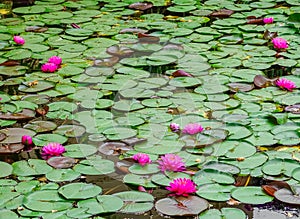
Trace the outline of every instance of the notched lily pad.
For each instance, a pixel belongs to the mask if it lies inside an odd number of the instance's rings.
[[[57,169],[69,168],[75,165],[76,161],[76,159],[68,157],[60,157],[54,156],[56,157],[52,157],[47,160],[47,164]]]
[[[133,149],[133,148],[129,146],[124,143],[120,142],[106,142],[101,145],[100,146],[98,150],[102,153],[106,155],[119,155]]]
[[[230,83],[226,84],[229,86],[231,92],[236,92],[240,91],[245,92],[250,91],[255,87],[251,84],[244,83],[232,82],[234,83]]]
[[[300,205],[300,186],[292,186],[290,191],[288,188],[283,188],[275,192],[274,194],[276,198],[277,199],[281,201],[289,204]]]
[[[179,196],[181,197],[170,198],[166,198],[158,200],[155,204],[155,206],[156,210],[163,214],[171,216],[189,216],[196,215],[205,210],[209,207],[209,203],[206,200],[196,196],[191,196],[185,197]]]
[[[35,116],[35,111],[33,110],[28,109],[24,109],[20,112],[16,113],[12,113],[8,112],[6,113],[0,112],[0,119],[11,120],[29,120],[34,118]]]
[[[294,105],[286,106],[285,109],[286,112],[290,112],[294,114],[300,114],[300,104],[296,104]]]

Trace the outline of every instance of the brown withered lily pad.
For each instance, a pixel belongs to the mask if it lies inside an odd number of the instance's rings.
[[[142,33],[138,33],[139,42],[142,43],[158,43],[160,40],[160,38],[155,36],[152,36],[148,34]]]
[[[3,134],[7,137],[1,141],[0,140],[0,144],[9,144],[20,143],[21,141],[22,136],[25,135],[34,136],[36,133],[33,131],[28,129],[18,128],[8,128],[4,129],[1,129],[0,131],[0,135],[1,133]]]
[[[132,147],[125,144],[126,143],[116,142],[108,142],[101,144],[98,150],[102,153],[106,155],[119,155],[130,150],[132,150]]]
[[[153,7],[153,4],[149,2],[139,2],[135,3],[131,4],[130,3],[129,8],[139,10],[143,10],[141,11],[149,9]]]
[[[252,24],[263,25],[264,24],[263,19],[264,18],[257,18],[254,16],[251,16],[247,17],[247,24]]]
[[[132,137],[134,138],[129,138],[121,140],[121,141],[130,146],[134,146],[136,144],[143,142],[147,141],[146,140],[145,138],[140,138]]]
[[[0,66],[15,66],[20,65],[20,62],[18,61],[13,60],[9,60],[7,61],[6,61],[0,64]]]
[[[131,56],[134,52],[134,51],[127,47],[115,45],[110,47],[106,49],[108,50],[106,50],[108,54],[115,56],[122,57],[126,57]]]
[[[122,29],[119,33],[123,34],[124,33],[134,33],[132,34],[145,33],[149,31],[144,29],[138,28],[126,28]]]
[[[76,159],[68,157],[51,157],[51,158],[47,160],[47,163],[51,166],[57,169],[69,168],[75,165],[76,163]]]
[[[25,31],[27,32],[31,32],[42,33],[47,31],[49,29],[47,27],[33,26],[30,26],[26,27]]]
[[[289,184],[284,181],[275,181],[271,182],[266,185],[262,185],[263,190],[269,195],[274,197],[275,192],[283,188],[288,189],[289,191],[290,187]]]
[[[0,154],[11,154],[20,152],[24,147],[24,145],[20,143],[16,143],[12,144],[0,144]]]
[[[234,11],[226,9],[222,9],[220,10],[219,10],[210,14],[211,17],[226,18],[231,16],[234,12]]]
[[[276,80],[277,79],[270,79],[262,75],[256,75],[254,78],[254,85],[259,88],[263,88],[273,85]]]
[[[172,73],[173,78],[174,77],[192,77],[192,75],[182,70],[178,70]]]
[[[278,36],[278,33],[276,32],[271,32],[267,30],[264,32],[263,38],[267,40],[270,40]]]
[[[34,118],[35,116],[35,111],[28,109],[23,109],[21,112],[17,113],[1,113],[0,111],[0,119],[11,120],[29,120]]]
[[[117,170],[118,168],[121,172],[125,173],[129,173],[131,172],[127,169],[131,166],[132,166],[133,162],[125,161],[127,160],[123,160],[116,163]]]
[[[234,82],[233,83],[229,83],[227,84],[232,92],[236,92],[240,91],[245,92],[250,91],[254,88],[253,84],[242,83]]]
[[[288,112],[290,112],[294,114],[300,114],[300,104],[294,104],[296,105],[292,105],[285,107],[285,111]]]
[[[99,60],[95,60],[94,63],[95,66],[104,66],[109,67],[114,66],[117,62],[118,64],[119,58],[120,57],[115,56],[113,57],[107,58]]]

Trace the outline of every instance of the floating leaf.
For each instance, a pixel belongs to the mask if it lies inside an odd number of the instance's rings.
[[[166,198],[158,200],[155,204],[155,206],[156,210],[163,214],[170,216],[189,216],[196,215],[208,208],[209,206],[208,202],[204,199],[200,198],[196,196],[191,196],[185,197],[179,196],[181,197],[170,198]]]
[[[98,186],[93,184],[81,183],[70,183],[59,188],[58,192],[62,195],[67,199],[85,199],[93,197],[98,195],[102,192],[102,188]]]
[[[263,190],[259,187],[251,186],[247,186],[249,187],[240,187],[233,189],[232,194],[231,192],[232,197],[240,201],[241,202],[251,204],[262,204],[270,202],[273,200],[273,197],[269,196],[263,192]]]

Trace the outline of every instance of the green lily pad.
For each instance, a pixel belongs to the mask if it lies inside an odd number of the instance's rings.
[[[103,131],[103,134],[110,140],[119,140],[128,138],[136,136],[137,132],[136,130],[124,127],[111,127],[113,128],[109,128]]]
[[[103,159],[99,156],[95,156],[91,157],[87,157],[87,159],[85,160],[80,161],[79,164],[75,165],[73,169],[78,172],[82,174],[89,175],[99,175],[112,173],[115,171],[113,162],[109,160]]]
[[[137,186],[142,186],[146,188],[156,188],[157,186],[151,182],[151,177],[143,175],[130,174],[126,174],[123,179],[123,182],[129,184]]]
[[[36,159],[30,159],[26,161],[24,160],[23,160],[15,162],[12,164],[13,170],[13,174],[17,175],[18,176],[36,176],[45,174],[51,171],[53,169],[45,162],[47,161]]]
[[[97,152],[97,148],[95,146],[87,144],[70,144],[66,146],[65,145],[66,153],[65,151],[64,156],[75,158],[85,158],[96,153]]]
[[[290,177],[292,174],[293,170],[299,167],[299,162],[289,159],[282,159],[276,158],[270,160],[263,165],[262,170],[265,174],[269,175],[274,176],[278,175],[283,174]]]
[[[232,184],[236,181],[235,180],[231,174],[223,172],[217,170],[209,169],[204,169],[197,172],[196,173],[193,178],[194,182],[198,185],[203,185],[209,183],[213,183],[228,184]]]
[[[24,205],[29,209],[34,211],[43,212],[47,212],[60,211],[68,209],[72,207],[72,202],[68,201],[67,201],[59,196],[58,192],[55,190],[44,190],[40,191],[36,191],[26,196],[24,200]]]
[[[95,198],[84,200],[82,200],[78,202],[78,207],[81,208],[86,208],[88,209],[86,212],[93,215],[97,215],[103,213],[109,213],[118,211],[123,205],[123,200],[118,197],[111,195],[99,195]]]
[[[200,214],[201,219],[229,219],[233,218],[240,219],[246,219],[247,217],[247,216],[244,211],[238,208],[222,208],[221,211],[216,209],[210,209]]]
[[[153,206],[154,197],[150,194],[142,192],[132,191],[127,191],[123,192],[115,193],[114,195],[122,200],[127,204],[122,207],[119,211],[125,213],[142,213],[150,210]]]
[[[0,177],[1,178],[8,176],[11,174],[12,174],[13,170],[13,167],[9,164],[5,162],[0,161],[0,166],[1,170]]]
[[[57,182],[72,181],[80,177],[81,174],[71,169],[53,169],[53,170],[47,173],[46,174],[46,178],[51,181],[53,182]]]
[[[67,199],[85,199],[93,197],[98,195],[102,192],[102,188],[98,186],[93,184],[81,183],[70,183],[59,188],[58,192],[62,195]]]
[[[37,146],[44,146],[52,142],[56,142],[62,144],[64,144],[69,139],[61,135],[57,134],[37,134],[33,139],[34,144]]]
[[[253,186],[249,186],[245,187],[238,187],[232,190],[232,194],[231,192],[232,197],[238,200],[243,203],[254,204],[262,204],[270,202],[275,198],[273,197],[272,197],[263,192],[263,191],[261,187]]]
[[[203,198],[207,200],[218,201],[228,201],[231,197],[231,190],[235,188],[235,186],[231,185],[210,184],[205,184],[200,186],[197,191],[196,194]]]

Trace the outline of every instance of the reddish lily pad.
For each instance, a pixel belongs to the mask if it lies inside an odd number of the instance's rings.
[[[17,113],[9,113],[11,112],[4,113],[0,112],[0,119],[11,120],[29,120],[34,118],[35,116],[35,111],[33,110],[27,109],[23,109],[21,112]]]
[[[196,215],[205,210],[209,207],[209,203],[206,200],[196,196],[191,196],[185,197],[179,196],[181,197],[170,198],[166,198],[158,200],[155,204],[155,209],[163,214],[171,216],[189,216]]]
[[[108,54],[120,57],[126,57],[131,56],[134,52],[133,50],[127,47],[115,45],[112,46],[108,48],[107,47],[107,52]]]
[[[262,75],[256,75],[254,78],[254,85],[258,87],[259,88],[263,88],[273,85],[275,81],[274,79],[270,79]]]
[[[37,133],[48,132],[53,130],[56,129],[57,125],[53,122],[49,121],[33,121],[29,123],[24,126],[24,128],[29,128],[27,129],[35,130]]]
[[[69,168],[75,165],[76,161],[76,159],[68,157],[58,157],[54,156],[56,157],[52,157],[47,160],[47,164],[57,169]]]
[[[285,111],[288,112],[290,112],[294,114],[300,114],[300,104],[294,104],[296,105],[292,105],[285,107]]]
[[[11,154],[19,152],[24,148],[24,145],[22,144],[15,143],[13,144],[4,144],[0,145],[0,154]]]
[[[137,2],[132,4],[131,5],[130,3],[129,8],[138,10],[142,10],[143,11],[149,9],[153,7],[153,4],[150,2]]]
[[[228,83],[227,85],[229,86],[231,91],[234,92],[242,91],[243,92],[251,91],[254,87],[252,84],[242,83],[232,82],[234,83]]]
[[[36,133],[33,131],[28,129],[18,128],[8,128],[0,130],[0,133],[2,133],[6,135],[6,138],[0,142],[0,144],[7,144],[20,143],[21,141],[22,136],[25,135],[34,136]]]
[[[128,146],[124,143],[118,142],[108,142],[101,144],[98,150],[102,153],[106,155],[119,155],[125,152],[133,149],[132,147]]]

